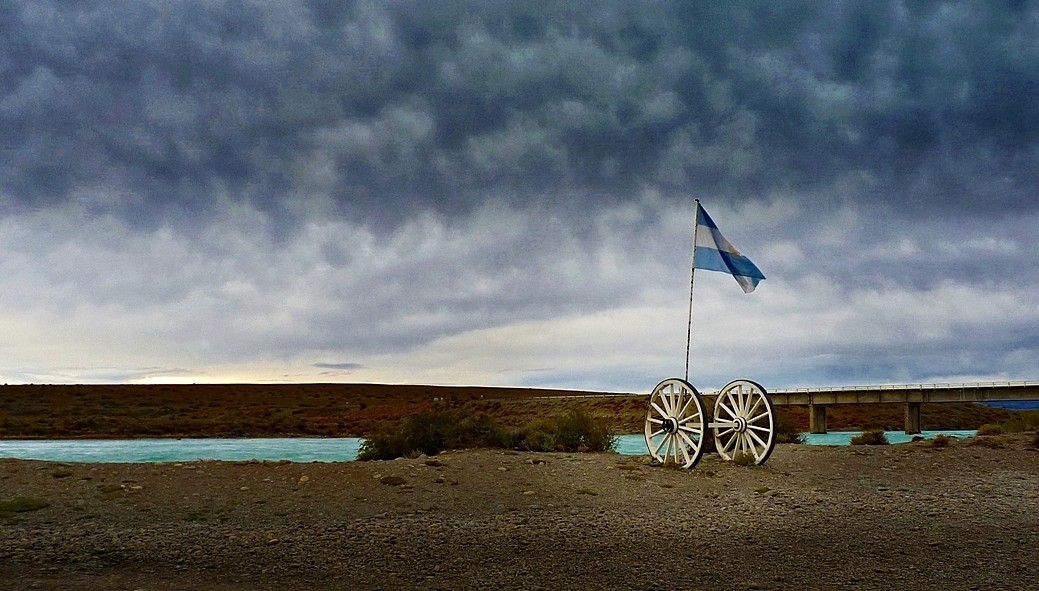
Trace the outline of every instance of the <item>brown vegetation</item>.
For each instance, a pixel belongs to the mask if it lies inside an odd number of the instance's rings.
[[[592,416],[609,418],[619,433],[641,432],[646,412],[647,395],[574,398],[584,392],[515,388],[447,387],[412,385],[332,384],[222,384],[218,385],[24,385],[0,387],[0,438],[127,437],[327,436],[363,436],[382,426],[422,412],[441,409],[473,416],[481,414],[492,417],[505,428],[519,428],[544,419],[564,416],[575,405]],[[967,403],[922,405],[922,421],[926,429],[975,429],[983,424],[1005,422],[1015,415],[1008,410]],[[900,404],[872,404],[868,405],[833,405],[828,410],[829,430],[901,429],[905,410]],[[778,407],[779,419],[797,431],[808,430],[807,407]]]

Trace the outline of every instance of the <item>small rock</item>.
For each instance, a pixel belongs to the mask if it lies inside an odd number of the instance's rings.
[[[299,479],[298,484],[303,485],[309,482],[310,480],[309,476],[305,475],[302,475]]]
[[[407,482],[403,477],[395,476],[385,476],[380,478],[380,482],[387,485],[394,486],[399,486],[403,485]]]
[[[247,486],[243,486],[238,490],[243,491],[247,491],[251,489]]]
[[[508,468],[504,466],[500,466],[496,469],[501,472],[505,472],[508,471]]]

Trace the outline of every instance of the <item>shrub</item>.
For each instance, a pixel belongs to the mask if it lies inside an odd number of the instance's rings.
[[[359,460],[382,460],[403,457],[415,457],[421,454],[434,455],[446,449],[459,449],[479,447],[511,448],[523,451],[609,451],[616,445],[616,438],[608,421],[603,418],[592,417],[579,410],[572,410],[552,423],[544,421],[511,431],[507,430],[486,414],[476,414],[462,418],[459,412],[433,411],[417,414],[403,420],[394,428],[381,430],[370,435],[362,442],[358,455]]]
[[[1016,411],[1012,418],[997,425],[1001,430],[1002,433],[1021,433],[1039,428],[1039,411]]]
[[[795,426],[791,422],[781,419],[777,422],[776,429],[776,443],[806,444],[806,436],[803,432],[799,432]]]
[[[579,451],[599,452],[612,450],[616,443],[616,438],[608,420],[601,417],[593,417],[579,408],[569,410],[567,414],[557,420],[556,433],[557,444],[564,451],[572,452]]]
[[[1039,430],[1038,428],[1034,434],[1034,436],[1032,442],[1032,447],[1035,448],[1039,449]]]
[[[890,442],[887,439],[884,431],[879,429],[875,429],[866,431],[854,437],[850,441],[850,445],[886,445]]]
[[[516,430],[511,433],[508,447],[522,451],[547,452],[556,450],[557,446],[557,441],[554,428],[553,426],[542,423],[535,425],[521,428]]]
[[[359,460],[384,460],[402,457],[414,457],[420,454],[435,455],[447,447],[458,435],[459,420],[454,414],[446,412],[427,412],[405,418],[396,429],[385,429],[371,435],[362,442],[358,455]]]
[[[987,436],[1000,435],[1004,433],[1004,429],[1001,425],[993,423],[981,425],[976,433],[976,436]]]
[[[985,447],[995,449],[1004,449],[1006,441],[1004,437],[996,436],[984,436],[980,437],[976,436],[970,440],[970,445]]]
[[[510,447],[511,441],[511,434],[492,417],[484,413],[480,413],[464,418],[459,425],[452,445],[463,447]]]
[[[933,447],[940,448],[948,447],[950,445],[952,438],[941,434],[939,434],[933,439],[932,444]]]

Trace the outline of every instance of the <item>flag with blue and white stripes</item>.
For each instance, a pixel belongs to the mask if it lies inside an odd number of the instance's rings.
[[[751,293],[764,276],[754,263],[744,256],[724,238],[711,218],[697,200],[697,205],[693,268],[724,272],[733,275],[745,293]]]

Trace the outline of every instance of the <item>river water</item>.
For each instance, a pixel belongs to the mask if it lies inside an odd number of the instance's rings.
[[[296,462],[326,462],[355,460],[362,440],[357,438],[212,438],[206,439],[59,440],[0,440],[0,458],[12,458],[70,462],[117,463],[130,462],[184,462],[205,459],[232,461],[259,460],[286,460]],[[643,455],[648,452],[642,434],[632,434],[618,437],[617,452],[623,455]],[[848,445],[850,439],[859,432],[833,432],[823,435],[807,435],[808,445]],[[975,431],[926,431],[921,436],[930,439],[939,434],[960,438],[972,437]],[[913,437],[899,431],[886,432],[890,443],[908,442]]]

